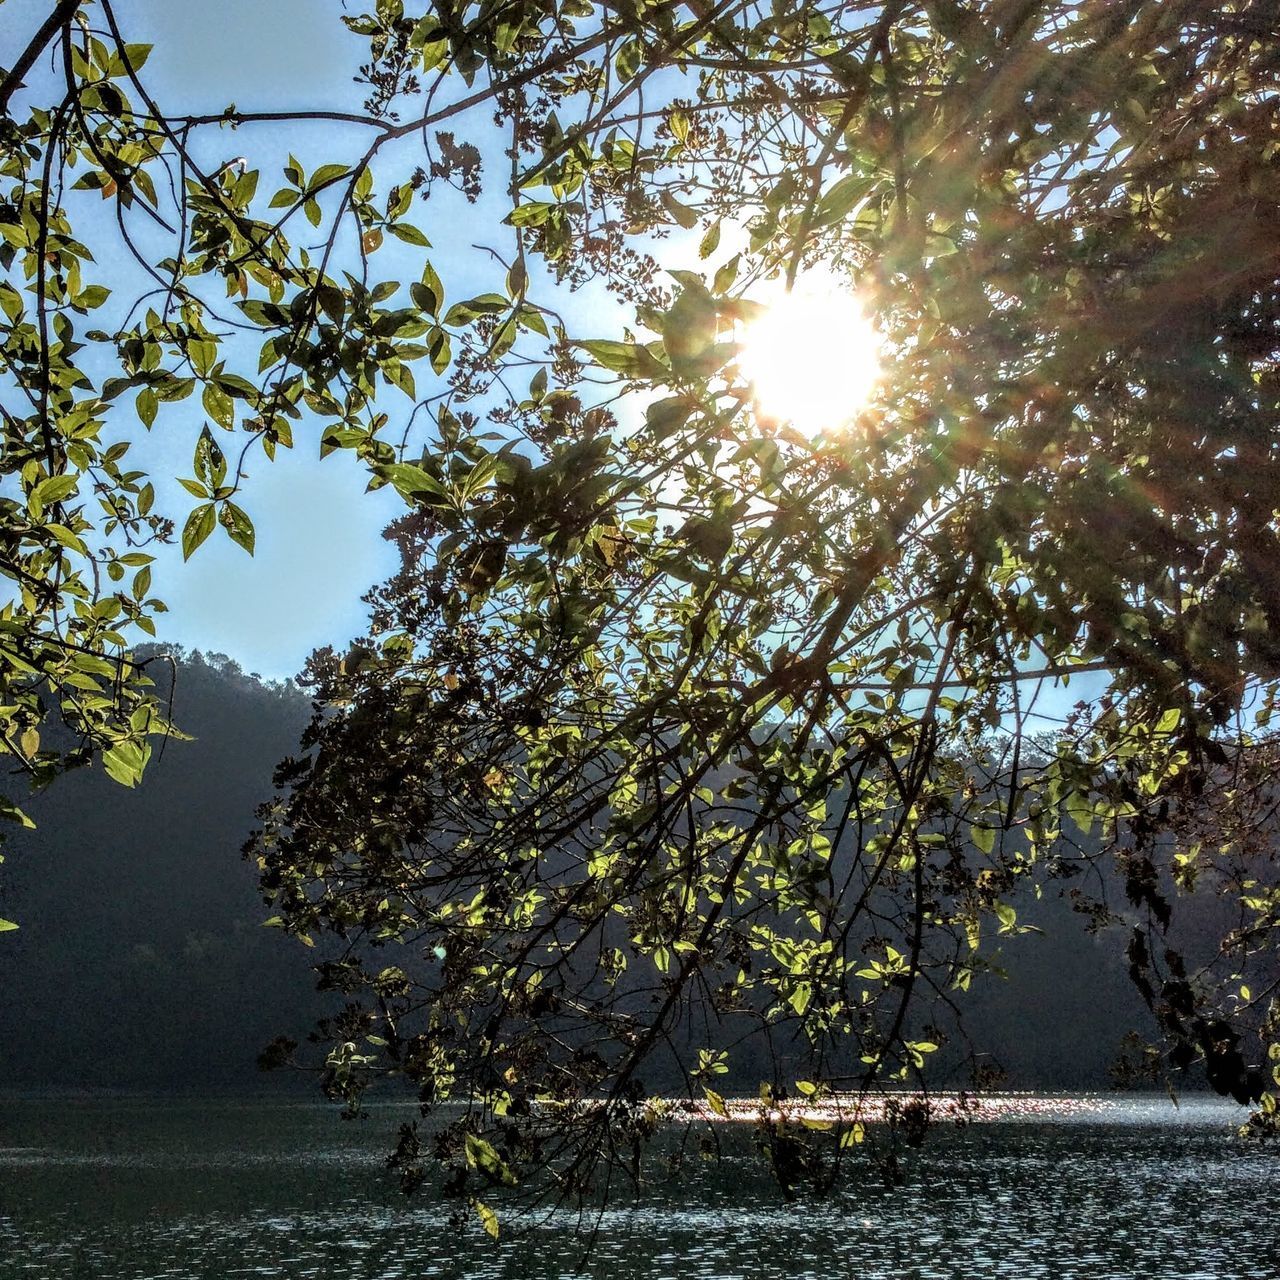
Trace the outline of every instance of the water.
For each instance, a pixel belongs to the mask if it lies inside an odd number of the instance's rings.
[[[730,1153],[719,1165],[696,1164],[691,1182],[657,1182],[642,1199],[619,1199],[602,1215],[587,1273],[612,1280],[831,1280],[973,1280],[1000,1277],[1034,1280],[1272,1280],[1280,1278],[1280,1153],[1235,1139],[1238,1109],[1212,1099],[1186,1099],[1176,1112],[1166,1099],[1107,1100],[1006,1113],[997,1122],[938,1130],[909,1166],[906,1186],[891,1191],[866,1163],[854,1161],[841,1192],[818,1204],[787,1205],[759,1172],[741,1129],[726,1138]],[[0,1104],[0,1280],[223,1280],[229,1278],[548,1280],[581,1273],[582,1240],[572,1232],[576,1214],[553,1212],[492,1244],[474,1227],[460,1234],[448,1224],[449,1208],[428,1198],[405,1202],[381,1163],[403,1111],[376,1109],[362,1122],[344,1123],[328,1108],[271,1104],[65,1101]]]

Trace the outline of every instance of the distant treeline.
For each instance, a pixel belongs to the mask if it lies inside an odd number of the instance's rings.
[[[265,917],[253,871],[239,853],[278,761],[295,750],[310,707],[295,686],[266,684],[224,657],[196,652],[178,663],[173,718],[195,740],[167,742],[138,790],[124,790],[91,767],[65,777],[27,806],[39,827],[11,838],[0,874],[0,915],[21,921],[21,929],[0,939],[0,1089],[86,1089],[239,1091],[279,1086],[280,1076],[263,1078],[255,1068],[259,1051],[281,1033],[300,1040],[333,998],[315,995],[308,951],[261,923]],[[1150,1026],[1127,977],[1123,940],[1113,929],[1092,937],[1066,899],[1051,894],[1040,902],[1019,902],[1019,919],[1045,931],[1008,939],[1002,957],[1010,979],[979,981],[965,998],[966,1030],[978,1049],[1000,1047],[992,1061],[1005,1069],[1010,1087],[1105,1087],[1126,1032]],[[770,1069],[744,1045],[734,1084]]]

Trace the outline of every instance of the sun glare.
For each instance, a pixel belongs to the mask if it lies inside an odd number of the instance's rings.
[[[830,287],[816,287],[802,283],[768,303],[766,310],[746,327],[740,339],[739,368],[751,384],[761,416],[786,423],[808,436],[847,425],[867,405],[880,375],[880,337],[858,298],[852,293]]]

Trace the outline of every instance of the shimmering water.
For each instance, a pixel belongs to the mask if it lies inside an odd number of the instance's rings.
[[[726,1138],[731,1154],[679,1184],[659,1181],[640,1199],[617,1200],[603,1215],[587,1273],[613,1280],[801,1280],[951,1280],[1002,1277],[1037,1280],[1280,1280],[1280,1153],[1236,1140],[1237,1109],[1217,1101],[1145,1099],[1008,1111],[995,1122],[938,1130],[909,1166],[906,1186],[890,1191],[872,1168],[855,1161],[839,1194],[818,1204],[786,1205],[759,1172],[742,1129]],[[428,1198],[405,1202],[390,1183],[381,1161],[403,1112],[376,1109],[362,1122],[343,1123],[329,1109],[271,1104],[102,1103],[94,1102],[0,1103],[0,1279],[7,1280],[222,1280],[226,1277],[407,1280],[429,1277],[531,1280],[579,1274],[583,1243],[571,1230],[576,1214],[551,1214],[492,1244],[476,1228],[460,1235],[448,1225],[448,1209]]]

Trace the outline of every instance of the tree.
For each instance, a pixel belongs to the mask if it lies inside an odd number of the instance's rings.
[[[57,443],[128,392],[144,423],[168,400],[198,391],[212,422],[271,454],[304,422],[327,448],[353,448],[410,506],[394,527],[404,570],[375,592],[372,634],[310,669],[322,710],[253,847],[284,928],[337,941],[323,974],[353,997],[326,1063],[330,1088],[351,1099],[380,1071],[407,1075],[428,1107],[451,1096],[474,1102],[438,1149],[492,1230],[484,1189],[551,1167],[559,1190],[581,1190],[650,1131],[645,1075],[679,1070],[714,1112],[736,1038],[766,1036],[777,1069],[768,1089],[839,1090],[857,1098],[925,1072],[964,988],[989,966],[992,937],[1020,929],[1014,892],[1114,860],[1129,901],[1131,971],[1158,1016],[1175,1067],[1203,1061],[1214,1086],[1275,1114],[1265,1055],[1276,1050],[1271,764],[1278,630],[1276,57],[1265,3],[742,3],[438,5],[424,11],[386,0],[346,24],[370,44],[364,113],[316,112],[368,137],[363,151],[308,174],[294,159],[264,210],[255,161],[202,167],[194,148],[201,131],[271,123],[246,111],[174,119],[153,102],[108,2],[42,32],[69,75],[64,99],[11,133],[13,254],[36,284],[36,314],[11,330],[31,355],[5,361],[36,402],[10,429],[31,459],[29,489],[90,468],[127,512],[108,533],[148,518],[125,478]],[[810,438],[759,410],[738,355],[763,280],[819,275],[857,288],[879,331],[884,369],[870,404]],[[77,403],[68,347],[76,246],[52,205],[54,159],[133,218],[164,218],[179,246],[154,266],[162,305],[102,342],[119,371]],[[492,251],[494,289],[446,308],[440,272],[427,263],[407,289],[378,266],[430,245],[408,214],[429,193],[427,231],[448,230],[447,186],[476,199],[497,162],[506,248]],[[765,1115],[766,1146],[784,1184],[823,1176],[864,1131],[848,1113],[828,1132]],[[218,526],[248,541],[233,469],[208,429],[197,446],[189,550]],[[634,315],[608,340],[551,309],[553,284],[602,283]],[[1237,918],[1216,955],[1182,954],[1174,900],[1228,894]],[[1039,702],[1087,673],[1098,693],[1040,735]],[[666,245],[686,244],[703,269],[658,271]],[[30,525],[47,561],[74,556],[40,520]],[[318,251],[285,240],[299,213],[323,233]],[[416,413],[389,415],[374,395],[385,384],[406,393]],[[411,1180],[421,1171],[412,1130],[398,1153]],[[420,399],[413,366],[445,379]]]

